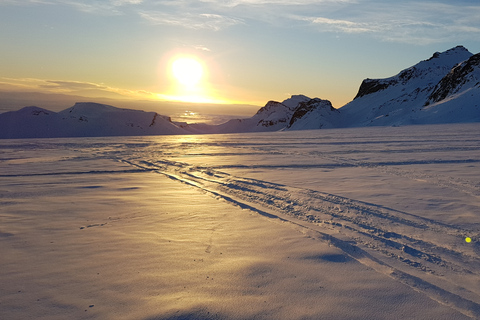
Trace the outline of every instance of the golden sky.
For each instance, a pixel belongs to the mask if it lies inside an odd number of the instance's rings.
[[[0,42],[0,93],[16,91],[63,94],[94,98],[102,97],[123,100],[180,101],[210,104],[250,104],[262,106],[269,100],[281,101],[296,93],[330,100],[337,109],[352,100],[363,78],[380,78],[392,76],[401,70],[429,57],[436,51],[443,51],[460,44],[474,53],[480,51],[480,3],[476,1],[442,1],[318,0],[232,0],[228,1],[210,0],[159,0],[0,0]]]

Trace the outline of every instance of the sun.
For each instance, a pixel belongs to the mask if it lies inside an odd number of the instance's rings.
[[[197,60],[193,58],[187,57],[181,57],[174,60],[171,66],[173,75],[178,82],[183,85],[187,87],[193,87],[197,85],[201,79],[203,75],[203,68],[201,63]]]
[[[160,71],[164,88],[164,92],[156,94],[157,98],[163,100],[179,101],[197,103],[227,103],[228,100],[218,99],[218,90],[214,88],[214,83],[218,86],[219,81],[218,70],[214,61],[210,59],[204,60],[205,56],[198,56],[187,53],[172,52],[164,57],[160,64]],[[212,75],[214,75],[216,81],[212,82]]]

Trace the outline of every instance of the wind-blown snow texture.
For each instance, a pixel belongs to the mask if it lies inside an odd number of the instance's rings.
[[[74,318],[115,319],[131,318],[148,319],[207,318],[316,319],[321,318],[414,319],[479,319],[480,313],[480,124],[450,124],[446,125],[319,130],[246,134],[108,138],[3,140],[0,145],[2,151],[0,189],[0,278],[2,282],[0,313],[9,319],[23,319],[40,309],[45,319],[62,319],[67,314]],[[250,253],[270,243],[260,256]],[[384,298],[379,306],[376,294],[381,288]],[[299,230],[304,237],[291,241]],[[243,208],[245,218],[233,208]],[[220,309],[224,316],[212,316]],[[253,230],[253,221],[262,226]],[[195,195],[190,190],[202,191]]]
[[[402,71],[393,77],[382,79],[364,79],[354,100],[339,109],[334,109],[329,100],[296,95],[282,102],[270,101],[251,118],[230,120],[220,125],[192,124],[173,122],[167,117],[156,113],[114,108],[110,106],[92,103],[78,103],[73,107],[58,113],[35,107],[28,107],[17,111],[0,114],[0,138],[20,138],[151,135],[260,132],[286,130],[296,130],[375,126],[397,126],[401,125],[480,122],[480,53],[474,55],[461,45],[441,53],[437,52],[430,58]]]

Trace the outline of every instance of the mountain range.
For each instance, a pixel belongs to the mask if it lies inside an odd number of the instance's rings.
[[[473,54],[461,45],[444,52],[436,52],[430,58],[401,71],[396,75],[383,79],[364,79],[354,99],[343,107],[335,110],[330,101],[301,95],[294,95],[282,102],[270,101],[253,116],[246,119],[233,119],[218,125],[210,125],[201,123],[191,124],[172,121],[169,117],[153,112],[116,108],[112,106],[89,102],[77,103],[72,107],[60,112],[54,112],[36,107],[28,107],[0,114],[0,138],[36,138],[59,137],[116,136],[218,133],[234,133],[332,128],[341,128],[371,126],[395,126],[406,125],[474,122],[480,122],[480,53]]]

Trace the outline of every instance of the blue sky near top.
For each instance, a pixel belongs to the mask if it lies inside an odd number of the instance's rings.
[[[208,103],[242,103],[263,105],[269,100],[281,101],[293,94],[302,94],[329,100],[338,108],[350,101],[355,96],[362,79],[389,77],[421,60],[429,58],[435,51],[443,51],[460,44],[477,54],[480,50],[480,3],[476,1],[444,1],[315,0],[159,0],[96,0],[0,0],[0,90],[50,92],[96,97],[176,101],[180,100]],[[172,74],[171,65],[179,57],[189,57],[199,62],[203,69],[201,80],[193,87],[185,88]]]

